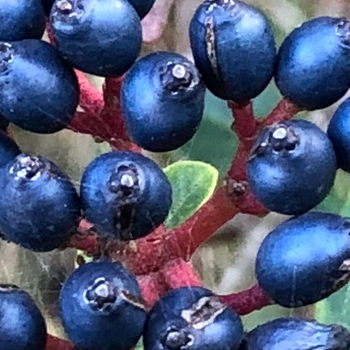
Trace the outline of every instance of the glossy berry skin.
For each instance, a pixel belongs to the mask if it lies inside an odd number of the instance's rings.
[[[45,350],[47,333],[46,328],[46,324],[41,312],[33,300],[28,293],[13,285],[8,285],[0,284],[0,335],[1,339],[0,346],[0,350]]]
[[[6,119],[20,127],[31,132],[47,134],[56,132],[66,127],[73,117],[79,101],[79,85],[73,69],[65,63],[55,48],[44,41],[30,39],[11,43],[0,42],[0,113],[4,115]]]
[[[105,261],[84,264],[72,273],[65,282],[61,290],[59,300],[60,313],[65,331],[70,340],[80,349],[89,350],[129,350],[135,346],[142,333],[146,317],[145,307],[136,278],[119,263],[114,263]]]
[[[299,215],[313,208],[323,200],[329,192],[333,184],[337,168],[335,153],[332,144],[325,133],[314,124],[303,120],[294,120],[275,124],[262,130],[252,148],[247,168],[249,185],[252,191],[262,204],[271,211],[289,215]]]
[[[126,75],[121,89],[121,104],[127,131],[134,142],[144,149],[155,152],[163,152],[176,149],[191,139],[198,128],[202,118],[204,107],[205,88],[200,75],[194,65],[182,55],[168,52],[156,52],[148,55],[137,61]]]
[[[128,0],[129,3],[133,6],[140,17],[141,19],[145,17],[151,9],[153,6],[155,2],[155,0]]]
[[[72,234],[80,216],[80,203],[79,198],[73,185],[65,174],[52,162],[40,156],[27,155],[22,153],[0,170],[0,213],[0,231],[3,235],[5,240],[12,242],[34,251],[43,252],[52,250],[64,244]]]
[[[350,222],[337,215],[325,213],[313,212],[290,219],[271,231],[263,241],[259,249],[256,260],[256,276],[261,287],[276,303],[286,307],[294,307],[312,304],[328,296],[342,287],[349,281],[350,243]]]
[[[145,328],[143,336],[144,350],[205,350],[209,349],[224,350],[236,350],[243,337],[243,327],[240,318],[235,312],[220,302],[218,298],[210,291],[204,288],[198,287],[182,287],[171,291],[164,295],[153,307],[150,312]]]
[[[348,350],[350,346],[350,334],[347,329],[339,325],[334,324],[330,325],[326,325],[313,321],[290,317],[278,318],[257,327],[247,334],[239,350],[326,350]]]
[[[22,152],[21,151],[19,147],[4,131],[0,130],[0,168],[4,166],[11,161],[18,155]]]
[[[290,33],[281,45],[278,55],[278,65],[276,75],[276,83],[282,95],[286,97],[295,104],[308,110],[322,109],[331,105],[340,99],[350,87],[350,22],[344,18],[320,17],[309,20]]]
[[[276,58],[276,51],[273,31],[266,17],[256,8],[242,1],[227,0],[206,0],[199,6],[190,23],[190,41],[193,54],[196,65],[203,77],[205,83],[209,90],[219,98],[240,103],[245,102],[259,95],[265,88],[273,77]]]
[[[350,172],[350,98],[347,98],[338,108],[332,117],[329,125],[327,133],[329,138],[333,144],[337,158],[338,166],[346,172]]]
[[[83,174],[81,184],[81,196],[83,209],[87,218],[95,227],[100,235],[125,241],[144,237],[164,222],[172,203],[172,189],[165,175],[155,162],[143,155],[131,152],[109,152],[98,157],[89,164]]]
[[[142,30],[139,16],[127,0],[70,0],[64,1],[56,0],[51,11],[50,20],[57,46],[62,55],[74,67],[84,72],[99,76],[110,77],[121,76],[129,69],[136,59],[141,49],[142,37]]]
[[[0,0],[0,41],[16,41],[26,39],[40,39],[44,33],[45,27],[45,14],[40,0],[18,0],[14,1],[4,0]]]

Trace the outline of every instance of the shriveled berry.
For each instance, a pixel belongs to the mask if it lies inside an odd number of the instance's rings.
[[[43,35],[45,28],[45,14],[40,0],[17,0],[13,1],[5,0],[0,0],[0,41],[16,41],[26,39],[40,39]]]
[[[65,282],[61,290],[59,300],[60,312],[64,328],[69,338],[79,349],[90,350],[129,350],[135,346],[142,333],[146,317],[145,307],[136,278],[119,263],[105,262],[88,263],[80,267],[71,274]]]
[[[80,201],[73,185],[65,174],[52,162],[40,156],[34,156],[26,154],[20,154],[5,167],[0,169],[0,231],[3,235],[5,240],[13,242],[33,251],[49,251],[59,247],[67,241],[77,224],[80,214]]]
[[[88,219],[102,236],[124,240],[133,240],[147,235],[164,222],[172,203],[172,189],[165,175],[155,162],[143,155],[131,152],[111,152],[99,156],[88,165],[84,172],[81,183],[81,196],[83,209]]]
[[[9,121],[26,130],[38,133],[54,133],[66,127],[73,117],[79,101],[79,85],[73,69],[66,64],[54,47],[44,41],[29,39],[10,43],[0,41],[0,111]]]
[[[328,296],[346,284],[350,278],[350,222],[340,216],[326,213],[312,212],[288,220],[269,233],[260,246],[256,260],[256,276],[261,287],[276,303],[286,307],[294,307],[312,304]]]
[[[226,349],[235,350],[241,342],[243,335],[243,326],[240,318],[235,312],[220,302],[217,296],[207,289],[199,287],[182,287],[171,291],[164,295],[153,307],[150,312],[145,328],[143,336],[143,341],[145,350],[200,350],[205,349],[228,350]]]
[[[239,350],[329,350],[348,350],[350,346],[350,332],[345,328],[336,324],[326,325],[313,321],[290,317],[286,317],[273,320],[257,327],[247,334]]]
[[[225,100],[232,100],[238,103],[247,101],[259,95],[265,88],[273,77],[276,58],[276,51],[273,31],[266,17],[257,8],[242,1],[230,0],[206,0],[199,6],[190,23],[190,41],[195,63],[203,77],[205,84],[212,93]]]
[[[140,17],[141,19],[145,17],[151,9],[155,2],[155,0],[128,0],[129,3],[133,6]]]
[[[194,65],[187,59],[179,54],[167,52],[156,52],[148,55],[137,61],[126,75],[122,86],[121,97],[121,103],[127,131],[135,143],[149,151],[160,152],[174,150],[190,140],[198,128],[203,114],[204,106],[205,88],[200,75]]]
[[[0,345],[0,350],[45,350],[47,333],[46,324],[41,312],[33,300],[28,293],[14,285],[0,284],[0,336],[1,340]]]
[[[321,202],[329,192],[334,182],[337,166],[335,153],[331,142],[323,131],[314,124],[303,120],[294,120],[285,122],[277,123],[262,130],[252,148],[247,168],[249,184],[253,192],[262,204],[269,209],[282,214],[297,215],[308,211]]]
[[[327,132],[328,136],[333,144],[334,148],[337,158],[338,166],[346,172],[350,172],[350,98],[347,98],[338,108],[332,117]]]
[[[0,168],[4,166],[9,162],[13,160],[17,155],[21,153],[21,151],[19,147],[5,132],[0,130]]]
[[[278,55],[278,65],[276,75],[276,83],[281,93],[291,101],[299,106],[309,110],[321,109],[329,106],[337,101],[346,93],[350,86],[350,22],[345,18],[319,17],[310,20],[304,23],[290,33],[281,45]]]
[[[57,46],[64,58],[68,60],[71,65],[85,72],[96,75],[109,77],[120,76],[128,70],[136,59],[141,49],[142,37],[142,30],[139,16],[127,0],[56,0],[51,11],[50,20]]]

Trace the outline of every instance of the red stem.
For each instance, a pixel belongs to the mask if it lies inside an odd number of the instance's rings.
[[[220,296],[221,301],[236,311],[239,315],[245,315],[269,305],[273,305],[274,303],[257,284],[251,288],[241,292],[227,295]]]
[[[73,344],[72,344],[68,341],[49,335],[48,335],[46,347],[46,350],[75,350],[75,348]]]

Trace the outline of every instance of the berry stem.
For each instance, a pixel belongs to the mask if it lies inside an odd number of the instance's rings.
[[[244,104],[238,104],[232,101],[228,101],[228,106],[232,112],[234,118],[234,122],[232,124],[232,130],[236,133],[239,138],[243,140],[248,139],[255,136],[257,128],[258,122],[255,118],[253,110],[253,106],[251,101]]]
[[[275,304],[257,284],[249,289],[245,290],[241,292],[225,295],[220,296],[221,301],[237,312],[238,314],[243,315],[248,314],[254,311],[261,309],[266,306]]]
[[[68,341],[49,335],[48,335],[46,347],[46,350],[75,350],[75,348],[73,344],[72,344]]]

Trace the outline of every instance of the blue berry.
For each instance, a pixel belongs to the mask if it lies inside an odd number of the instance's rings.
[[[314,124],[303,120],[293,120],[272,125],[262,130],[252,148],[247,168],[249,184],[253,192],[262,204],[270,210],[283,214],[296,215],[306,212],[321,202],[329,192],[334,182],[337,166],[335,153],[331,142],[325,133]]]
[[[256,260],[256,274],[260,287],[277,303],[286,307],[294,307],[308,305],[327,297],[345,285],[350,279],[349,267],[350,263],[350,222],[339,216],[333,214],[313,212],[287,220],[269,233],[260,246]]]
[[[69,238],[76,227],[80,214],[80,202],[74,187],[65,174],[52,162],[40,156],[33,156],[25,154],[21,154],[0,170],[0,231],[3,235],[5,240],[15,243],[31,250],[43,252],[52,250],[64,244]]]
[[[33,300],[28,293],[20,289],[14,285],[8,285],[0,284],[0,291],[0,350],[45,350],[47,333],[46,328],[46,324],[41,312]]]
[[[4,166],[11,161],[18,155],[22,152],[16,143],[16,142],[11,139],[5,132],[0,130],[0,168]]]
[[[314,321],[288,317],[273,320],[257,327],[247,334],[245,339],[239,350],[311,350],[315,349],[320,350],[348,350],[350,346],[350,334],[347,329],[339,325],[334,324],[330,325],[325,325]]]
[[[40,39],[44,33],[45,27],[45,14],[40,0],[17,0],[13,1],[5,0],[0,0],[0,41],[16,41],[26,39]]]
[[[230,100],[240,103],[245,102],[257,96],[266,88],[273,76],[276,58],[276,51],[273,31],[266,17],[256,8],[242,1],[230,0],[206,0],[199,6],[190,23],[190,41],[195,63],[203,77],[205,83],[209,90],[221,99]]]
[[[332,117],[327,132],[329,137],[333,144],[337,158],[338,166],[346,172],[350,172],[350,98],[347,98],[338,108]]]
[[[324,108],[329,106],[337,101],[346,93],[350,86],[350,22],[344,18],[319,17],[310,20],[304,23],[290,33],[281,45],[278,55],[278,65],[276,75],[276,83],[281,93],[292,102],[308,110],[312,110]]]
[[[155,0],[128,0],[129,3],[133,6],[140,17],[141,19],[145,17],[151,9],[153,6],[155,2]]]
[[[240,318],[235,312],[220,302],[218,298],[210,291],[204,288],[198,287],[182,287],[171,291],[164,295],[154,306],[150,311],[148,320],[146,324],[143,337],[144,346],[144,350],[200,350],[205,349],[226,350],[236,350],[241,341],[243,336],[243,326]]]
[[[144,304],[136,278],[119,263],[105,262],[88,263],[80,267],[71,274],[65,282],[61,290],[59,300],[60,313],[65,331],[69,338],[79,349],[90,350],[129,350],[134,347],[141,336],[146,318],[146,313]]]
[[[131,240],[143,237],[150,233],[164,221],[169,211],[172,201],[172,189],[165,175],[155,162],[143,155],[131,152],[111,152],[99,156],[88,165],[84,172],[81,183],[81,196],[83,209],[87,218],[102,236],[124,240]]]
[[[128,70],[136,59],[141,49],[142,37],[142,30],[139,16],[127,0],[56,0],[51,11],[50,20],[57,46],[64,58],[68,60],[71,65],[78,69],[91,74],[108,77],[120,76]]]
[[[145,149],[154,152],[162,152],[176,149],[191,139],[198,128],[203,114],[204,107],[205,87],[197,70],[191,62],[179,54],[166,52],[158,52],[150,54],[136,62],[126,75],[122,86],[121,97],[121,104],[127,131],[134,142]]]
[[[74,71],[63,60],[55,48],[46,42],[33,39],[29,39],[10,43],[0,42],[0,111],[9,121],[26,130],[38,133],[54,133],[66,127],[73,117],[79,101],[79,85]]]

